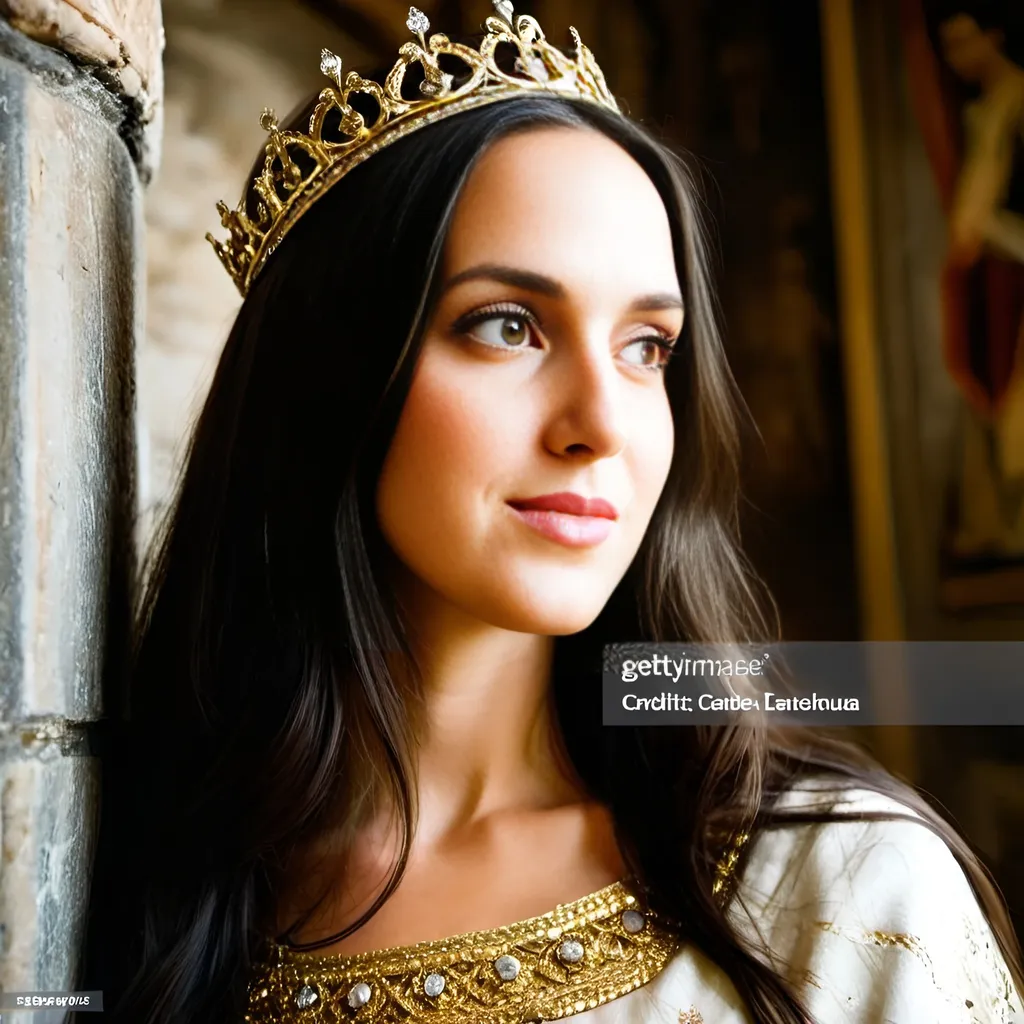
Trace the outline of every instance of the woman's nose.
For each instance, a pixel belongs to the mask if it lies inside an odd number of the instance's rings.
[[[552,361],[552,375],[549,382],[551,407],[545,434],[545,446],[556,455],[596,458],[609,458],[620,452],[627,442],[626,414],[622,379],[606,341],[599,343],[580,343],[565,353],[563,358]]]

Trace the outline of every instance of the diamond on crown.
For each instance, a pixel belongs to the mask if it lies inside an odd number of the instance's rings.
[[[517,96],[541,93],[595,103],[615,113],[621,113],[591,52],[581,42],[577,30],[570,28],[576,54],[572,57],[548,42],[537,20],[520,14],[514,22],[511,0],[492,0],[495,13],[484,21],[484,36],[477,47],[453,42],[441,32],[425,39],[430,23],[424,12],[410,7],[406,26],[419,39],[401,45],[398,59],[382,83],[364,79],[351,70],[343,80],[341,58],[324,48],[319,66],[334,87],[321,90],[307,127],[280,127],[272,111],[265,110],[260,122],[268,133],[264,162],[234,210],[222,202],[216,206],[229,237],[221,242],[211,234],[206,235],[243,297],[279,243],[306,209],[355,166],[396,139],[462,110]],[[411,64],[422,66],[424,76],[415,99],[402,92],[404,78]],[[372,120],[349,105],[351,95],[367,96],[376,102],[377,114]],[[500,67],[495,52],[509,44],[516,52],[515,75]],[[457,78],[440,65],[440,58],[461,63],[468,73]]]
[[[493,0],[493,5],[497,14],[501,17],[512,27],[512,20],[514,11],[513,4],[507,0]]]
[[[421,36],[429,30],[430,24],[429,20],[423,12],[414,7],[410,7],[406,25],[410,32],[416,35]]]
[[[321,50],[321,58],[320,69],[323,74],[332,79],[341,89],[342,85],[341,73],[342,71],[342,59],[328,49],[325,48]]]
[[[436,81],[425,79],[419,86],[421,93],[429,97],[444,95],[450,90],[453,82],[453,75],[445,73]]]

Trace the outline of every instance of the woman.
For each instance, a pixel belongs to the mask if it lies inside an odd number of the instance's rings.
[[[110,751],[89,971],[120,1022],[526,1020],[742,1022],[1009,1021],[1019,1009],[1019,954],[999,896],[964,843],[924,802],[855,750],[805,731],[759,728],[602,728],[598,709],[602,645],[613,640],[770,640],[736,537],[737,397],[715,328],[695,192],[681,161],[618,111],[588,50],[566,57],[500,1],[478,49],[461,50],[409,14],[413,34],[383,91],[323,58],[333,85],[286,131],[266,111],[267,155],[241,208],[221,211],[231,237],[217,249],[245,297],[192,441],[178,499],[147,581],[125,731]]]

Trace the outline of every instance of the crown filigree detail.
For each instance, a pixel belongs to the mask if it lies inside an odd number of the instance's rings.
[[[619,108],[591,51],[582,42],[576,28],[569,27],[575,50],[571,57],[547,41],[538,22],[527,14],[516,17],[510,0],[492,0],[495,11],[484,23],[484,35],[478,49],[452,41],[441,32],[426,37],[431,25],[425,13],[412,6],[405,25],[415,38],[400,46],[398,59],[382,84],[363,78],[353,70],[344,75],[341,58],[324,48],[319,69],[332,83],[321,91],[310,119],[308,133],[281,130],[273,111],[265,108],[259,121],[268,134],[263,167],[244,194],[235,210],[222,201],[216,206],[229,237],[224,241],[206,235],[243,297],[284,235],[312,203],[355,166],[390,143],[430,123],[466,109],[525,94],[553,94],[597,103],[618,114]],[[406,75],[413,64],[423,71],[417,95],[405,96]],[[504,44],[513,58],[511,71],[499,66],[499,50]]]

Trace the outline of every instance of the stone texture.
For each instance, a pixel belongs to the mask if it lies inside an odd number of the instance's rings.
[[[159,102],[162,91],[161,55],[164,41],[159,0],[0,0],[0,11],[14,27],[28,36],[108,70],[125,96],[139,101],[152,118],[153,109]]]
[[[86,752],[87,724],[101,715],[103,679],[115,688],[123,671],[132,564],[130,539],[135,507],[134,343],[141,331],[141,206],[139,176],[119,132],[119,109],[93,79],[36,43],[7,41],[2,52],[25,54],[24,63],[0,55],[0,836],[0,984],[7,992],[73,988],[85,912],[95,827],[97,764]],[[4,1019],[42,1024],[47,1014],[4,1014]]]
[[[9,116],[0,119],[0,248],[0,581],[0,714],[7,722],[51,714],[77,720],[94,718],[99,711],[99,679],[105,648],[105,622],[112,568],[124,554],[114,549],[117,522],[130,515],[133,450],[130,423],[134,413],[133,340],[140,327],[136,295],[141,285],[136,269],[140,220],[138,180],[125,148],[110,125],[96,115],[42,89],[24,69],[0,58],[0,106]]]
[[[94,758],[62,754],[58,745],[47,739],[37,745],[29,743],[27,753],[16,750],[23,736],[10,737],[0,769],[0,819],[3,825],[2,844],[3,871],[0,875],[0,986],[6,991],[51,991],[71,988],[84,927],[85,901],[94,842],[98,768]]]

